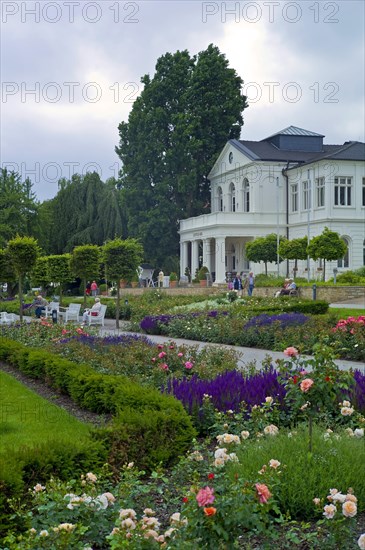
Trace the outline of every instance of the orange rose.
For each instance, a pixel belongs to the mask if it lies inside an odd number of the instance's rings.
[[[208,508],[204,508],[204,514],[207,516],[212,516],[216,514],[216,508],[212,507],[206,507]]]

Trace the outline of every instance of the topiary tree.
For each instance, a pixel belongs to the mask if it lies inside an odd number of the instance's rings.
[[[45,256],[38,257],[34,267],[31,273],[31,279],[33,284],[41,286],[42,288],[46,288],[47,284],[49,284],[50,280],[48,274],[48,258]]]
[[[311,239],[307,248],[307,252],[310,257],[315,260],[319,259],[323,259],[323,281],[325,281],[325,262],[326,260],[330,261],[337,260],[343,257],[348,249],[346,243],[342,240],[337,232],[332,231],[325,227],[321,235],[314,237]]]
[[[8,296],[12,296],[15,292],[17,281],[16,275],[12,267],[7,249],[0,249],[0,283],[7,283],[7,290]]]
[[[7,250],[9,259],[18,279],[19,291],[19,299],[20,303],[19,310],[20,320],[22,323],[23,317],[23,283],[24,277],[27,273],[31,272],[36,263],[39,253],[39,249],[37,241],[32,237],[22,237],[18,236],[8,242]]]
[[[267,262],[273,262],[277,263],[278,250],[277,249],[277,235],[273,233],[266,236],[257,238],[251,241],[246,244],[246,258],[250,261],[257,263],[264,262],[265,266],[265,275],[267,275]],[[281,241],[284,239],[281,235],[279,238],[279,247]]]
[[[117,281],[116,319],[116,327],[119,328],[120,296],[120,280],[123,279],[130,280],[135,273],[143,258],[143,248],[139,241],[135,239],[129,239],[123,240],[118,238],[106,243],[103,248],[103,256],[107,269],[108,277]]]
[[[281,258],[291,260],[295,260],[294,271],[295,275],[297,271],[297,264],[298,260],[303,260],[307,259],[307,251],[308,241],[307,237],[302,237],[304,238],[299,238],[290,240],[286,239],[282,239],[279,245],[279,254]]]
[[[86,305],[86,288],[87,280],[98,277],[100,269],[100,248],[96,245],[85,245],[83,246],[79,246],[74,248],[71,254],[70,265],[71,272],[77,277],[83,280],[84,296],[84,308]]]
[[[62,284],[73,281],[74,277],[71,271],[70,265],[71,255],[69,254],[64,254],[62,255],[54,255],[48,256],[48,272],[49,280],[58,284],[60,289],[60,305],[62,305]]]

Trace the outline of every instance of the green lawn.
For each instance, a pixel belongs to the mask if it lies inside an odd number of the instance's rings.
[[[354,308],[334,308],[330,307],[328,311],[329,313],[334,314],[337,316],[338,320],[342,319],[346,319],[351,316],[356,318],[362,315],[365,315],[365,311],[364,309]]]
[[[65,411],[34,393],[12,377],[0,370],[0,397],[1,407],[0,430],[0,453],[4,453],[9,448],[15,450],[25,446],[35,446],[49,440],[55,440],[66,443],[77,442],[89,440],[89,426],[77,420]]]

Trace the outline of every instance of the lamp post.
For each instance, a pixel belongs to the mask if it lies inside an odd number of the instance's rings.
[[[276,177],[276,200],[277,220],[277,276],[278,278],[280,274],[279,261],[279,213],[279,177]]]
[[[307,242],[309,247],[310,237],[310,219],[311,197],[311,186],[310,175],[310,171],[308,168],[307,173]],[[307,258],[307,277],[308,283],[310,280],[310,258],[308,253]]]

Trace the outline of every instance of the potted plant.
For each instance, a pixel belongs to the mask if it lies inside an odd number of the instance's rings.
[[[132,288],[136,288],[138,286],[139,280],[137,273],[132,277],[131,282],[131,284]]]
[[[101,284],[100,283],[99,288],[101,295],[106,296],[108,296],[108,288],[107,284]]]
[[[207,286],[207,281],[206,274],[210,272],[206,266],[202,266],[199,270],[197,275],[198,281],[199,279],[200,286],[204,287]]]
[[[178,277],[176,273],[177,272],[171,272],[169,277],[170,287],[176,287],[177,285]]]

